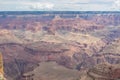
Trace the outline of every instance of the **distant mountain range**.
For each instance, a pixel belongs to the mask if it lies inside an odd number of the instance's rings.
[[[85,14],[83,13],[88,14],[105,14],[112,13],[119,14],[120,12],[120,11],[0,11],[0,14],[12,14],[17,15],[21,14],[19,15],[23,14],[21,15],[28,14],[37,14],[35,15],[40,14]]]

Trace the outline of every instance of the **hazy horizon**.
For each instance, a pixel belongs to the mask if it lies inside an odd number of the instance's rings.
[[[41,0],[24,0],[26,1],[22,0],[0,0],[0,11],[120,11],[120,0],[73,0],[75,1],[71,0],[62,0],[58,1],[54,0],[45,0],[47,1]]]

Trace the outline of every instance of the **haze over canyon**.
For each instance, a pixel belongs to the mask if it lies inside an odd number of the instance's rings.
[[[28,80],[119,80],[120,78],[120,12],[85,12],[81,12],[63,11],[65,12],[59,11],[55,11],[57,12],[0,12],[0,52],[1,50],[3,56],[5,76],[7,80],[27,80],[24,78],[28,77]]]

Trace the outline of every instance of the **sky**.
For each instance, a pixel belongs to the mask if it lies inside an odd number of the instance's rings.
[[[120,0],[0,0],[0,11],[120,11]]]

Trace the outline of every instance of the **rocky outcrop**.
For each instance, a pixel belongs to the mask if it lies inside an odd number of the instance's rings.
[[[98,65],[93,68],[88,70],[87,75],[87,77],[91,78],[91,80],[115,80],[119,79],[120,75],[118,75],[119,73],[119,68],[120,70],[119,66],[118,68],[113,66],[111,66],[107,64],[100,64]],[[116,73],[116,77],[115,75]],[[87,78],[86,80],[88,80]]]

